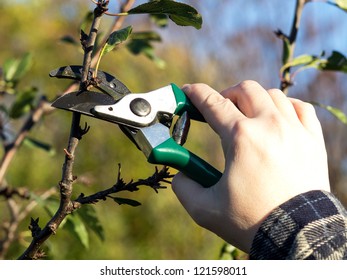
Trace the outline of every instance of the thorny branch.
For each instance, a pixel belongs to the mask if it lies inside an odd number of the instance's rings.
[[[65,150],[65,161],[63,165],[62,179],[59,184],[60,196],[60,206],[53,218],[47,223],[45,227],[41,229],[39,225],[39,219],[32,219],[29,227],[32,233],[33,240],[29,246],[19,259],[36,259],[45,256],[41,249],[42,244],[53,234],[54,234],[65,217],[85,204],[92,204],[96,203],[100,200],[104,200],[110,197],[111,194],[123,191],[135,191],[139,189],[139,186],[143,185],[152,187],[156,192],[160,189],[165,188],[161,183],[171,183],[167,179],[172,178],[168,171],[168,167],[164,167],[160,171],[156,170],[154,174],[146,179],[142,179],[134,182],[125,183],[120,176],[120,170],[119,170],[117,183],[110,188],[89,196],[82,194],[75,200],[71,200],[73,185],[76,178],[73,174],[73,169],[76,149],[80,140],[84,134],[88,132],[89,128],[87,124],[83,130],[80,126],[80,114],[74,113],[73,115],[68,146]],[[95,62],[92,55],[101,17],[107,10],[108,0],[99,0],[94,11],[94,19],[88,36],[83,34],[81,43],[85,53],[84,58],[82,76],[79,89],[82,91],[87,89],[89,85],[88,75],[90,68]],[[133,0],[127,0],[122,4],[121,11],[123,12],[131,8],[134,2]],[[111,30],[119,29],[123,22],[123,19],[116,19]],[[73,84],[71,88],[76,87]]]
[[[74,112],[72,120],[67,150],[65,150],[65,161],[63,165],[62,178],[59,184],[60,196],[60,203],[59,208],[55,214],[42,230],[31,225],[31,229],[35,228],[35,234],[33,231],[33,239],[30,245],[20,257],[19,259],[35,259],[42,245],[51,235],[55,233],[57,229],[66,216],[71,213],[71,205],[72,185],[75,179],[73,175],[74,157],[76,149],[80,140],[84,133],[80,127],[80,114]],[[85,53],[84,56],[82,77],[80,83],[80,90],[83,90],[87,88],[88,74],[90,67],[91,59],[97,33],[103,13],[108,7],[104,5],[105,1],[98,1],[98,4],[94,11],[94,19],[88,37],[88,39],[81,41]]]
[[[139,190],[139,186],[148,186],[155,190],[153,191],[159,192],[157,190],[167,188],[159,183],[161,182],[168,183],[172,183],[168,179],[174,177],[169,172],[167,167],[165,166],[160,170],[156,169],[154,174],[146,179],[142,179],[135,181],[130,181],[129,183],[125,183],[123,179],[121,178],[120,173],[120,166],[119,164],[118,179],[115,185],[110,188],[92,195],[86,196],[82,193],[74,202],[73,200],[74,209],[80,208],[84,204],[94,204],[101,200],[105,200],[112,194],[124,191],[134,192]]]

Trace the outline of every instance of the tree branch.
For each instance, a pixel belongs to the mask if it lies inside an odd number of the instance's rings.
[[[73,171],[75,152],[78,145],[79,141],[85,132],[80,127],[80,113],[74,113],[72,119],[69,139],[67,148],[65,151],[65,160],[63,165],[62,178],[59,184],[60,196],[60,204],[56,213],[43,229],[36,229],[35,235],[33,231],[33,240],[29,246],[19,258],[20,259],[35,259],[42,245],[51,235],[55,233],[57,229],[66,216],[72,212],[73,206],[71,200],[71,196],[73,188],[72,185],[75,179],[73,175]],[[80,83],[80,91],[88,88],[88,75],[91,65],[92,54],[94,46],[102,15],[107,9],[108,1],[99,1],[94,11],[94,19],[86,42],[82,41],[82,46],[84,50],[84,55],[82,77]]]
[[[108,34],[110,34],[117,30],[119,30],[122,26],[124,22],[126,17],[121,17],[123,16],[119,17],[115,17],[115,18],[114,22],[110,29]],[[126,12],[131,9],[131,8],[134,4],[135,0],[128,0],[124,1],[120,8],[120,13],[122,13]],[[96,51],[91,63],[91,64],[93,68],[96,64],[101,51],[102,47],[101,47]],[[105,44],[107,38],[104,41]],[[103,45],[102,43],[101,46]]]
[[[19,131],[14,141],[6,146],[5,147],[5,152],[1,160],[0,167],[0,187],[3,183],[4,177],[11,162],[18,149],[21,145],[34,125],[40,120],[42,116],[51,112],[52,110],[50,106],[50,103],[46,101],[46,99],[43,95],[40,100],[38,105],[33,112],[32,112],[27,120]]]
[[[294,53],[296,45],[296,41],[301,21],[303,10],[306,3],[310,2],[310,0],[296,0],[296,4],[295,8],[294,17],[292,24],[291,30],[289,36],[284,35],[280,30],[276,33],[279,38],[283,36],[287,37],[286,38],[282,38],[282,40],[287,39],[289,44],[287,58],[285,62],[286,63],[291,61],[294,57]],[[280,89],[286,94],[288,94],[289,87],[292,85],[290,70],[290,68],[289,68],[284,71],[284,72],[281,78],[281,80]],[[285,55],[284,52],[283,55]]]
[[[72,202],[71,197],[75,178],[73,175],[73,169],[76,149],[81,138],[87,132],[89,128],[81,129],[80,124],[80,113],[73,113],[68,146],[65,150],[65,160],[63,165],[62,178],[59,184],[60,196],[60,206],[56,213],[42,230],[38,224],[38,219],[32,219],[30,226],[33,238],[32,242],[19,259],[34,259],[42,256],[40,249],[43,243],[53,234],[54,234],[65,217],[83,204],[90,203],[98,201],[102,194],[98,193],[84,200],[80,195],[80,199]],[[87,90],[90,82],[89,75],[91,66],[95,64],[96,60],[92,57],[95,42],[102,15],[107,11],[108,1],[99,0],[94,11],[94,17],[90,32],[86,39],[84,36],[81,41],[84,52],[83,67],[79,90]],[[166,182],[163,172],[156,172],[156,182],[153,181],[153,188],[162,188],[158,182],[162,181]],[[111,30],[119,29],[123,23],[124,19],[117,18]],[[124,10],[129,9],[133,4],[134,0],[126,0],[120,9]],[[141,184],[144,185],[150,181],[139,180],[138,182],[127,184],[128,188],[137,186]],[[167,179],[170,176],[165,168],[165,175]],[[117,184],[111,188],[115,190]],[[123,182],[119,180],[119,185]]]
[[[155,190],[157,193],[159,189],[167,188],[161,185],[161,182],[168,183],[172,183],[167,180],[174,176],[169,173],[168,169],[165,165],[160,171],[156,168],[155,173],[151,176],[145,179],[140,179],[136,181],[130,181],[129,183],[125,183],[123,179],[120,176],[120,167],[119,165],[118,178],[116,184],[111,187],[107,189],[96,193],[92,195],[86,196],[82,193],[74,202],[73,200],[74,209],[78,209],[85,204],[94,204],[101,200],[105,200],[111,195],[123,191],[127,191],[131,192],[139,190],[138,186],[148,186]]]
[[[5,233],[4,238],[0,240],[0,259],[4,259],[7,253],[10,246],[14,241],[17,237],[15,233],[16,233],[20,224],[39,203],[35,200],[30,201],[23,209],[19,209],[19,207],[15,201],[11,196],[7,201],[8,208],[10,213],[10,222],[4,223],[2,229]],[[45,200],[56,192],[56,188],[54,187],[49,189],[39,196],[41,200]],[[26,193],[26,198],[28,195]]]

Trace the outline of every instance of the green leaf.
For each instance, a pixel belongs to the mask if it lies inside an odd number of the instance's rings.
[[[347,12],[347,0],[336,0],[335,2],[336,6],[337,6],[343,10]]]
[[[311,102],[312,104],[320,107],[325,109],[329,112],[340,121],[344,124],[347,125],[347,117],[345,113],[339,109],[328,105],[326,105],[319,103],[315,102]]]
[[[47,198],[48,199],[43,199],[39,196],[33,192],[30,193],[30,198],[31,198],[37,202],[37,204],[44,208],[44,209],[49,216],[52,217],[54,216],[58,209],[60,204],[59,200],[55,197],[52,196]],[[65,225],[66,221],[66,219],[64,219],[60,225],[61,228]]]
[[[80,217],[83,221],[86,226],[90,229],[98,236],[100,240],[104,241],[105,240],[105,236],[104,229],[101,224],[96,211],[94,207],[89,205],[84,205],[83,207],[76,212]]]
[[[132,27],[128,25],[128,27],[116,31],[112,33],[111,33],[101,51],[96,64],[95,71],[97,73],[101,59],[105,54],[111,51],[118,45],[123,42],[127,40],[130,35],[132,31]]]
[[[102,55],[103,55],[113,50],[114,48],[114,47],[127,40],[130,35],[132,31],[132,27],[130,26],[127,27],[120,30],[114,31],[116,32],[111,33],[105,45],[102,50]]]
[[[9,114],[10,118],[16,119],[21,117],[22,116],[26,113],[30,111],[33,106],[34,101],[37,93],[37,89],[36,88],[33,88],[17,93],[16,98],[9,111]]]
[[[157,25],[157,26],[162,28],[167,26],[168,24],[168,16],[164,14],[154,14],[150,15],[151,20]]]
[[[283,47],[282,62],[284,65],[288,62],[290,54],[290,42],[288,38],[284,36],[283,41]]]
[[[146,31],[142,32],[136,32],[131,34],[130,38],[133,40],[140,40],[153,41],[160,42],[162,41],[161,37],[157,32],[151,31]]]
[[[289,68],[299,66],[305,66],[305,68],[309,68],[310,67],[314,68],[318,68],[318,62],[321,61],[321,58],[317,56],[304,54],[306,55],[301,55],[295,58],[291,61],[287,63],[281,67],[280,72],[282,73]]]
[[[129,205],[135,207],[139,206],[142,204],[139,202],[131,199],[116,197],[112,197],[112,198],[117,204],[121,205],[126,204],[124,205]]]
[[[46,200],[42,200],[40,197],[41,201],[35,200],[42,206],[51,217],[55,216],[54,215],[57,211],[59,207],[59,203],[58,199],[51,197]],[[61,225],[62,227],[65,223],[65,220]]]
[[[128,14],[142,14],[159,15],[163,15],[167,16],[174,22],[178,25],[183,26],[192,26],[196,28],[196,29],[200,29],[202,25],[202,16],[198,13],[196,9],[186,4],[177,2],[170,0],[153,0],[153,1],[140,5],[128,11]]]
[[[74,214],[71,214],[67,216],[67,218],[66,223],[64,228],[66,229],[76,237],[87,250],[89,247],[89,235],[85,225],[82,219],[78,215]]]
[[[19,61],[13,58],[5,60],[5,61],[3,65],[4,80],[7,82],[11,82],[15,74],[16,70],[18,67]]]
[[[55,155],[55,150],[52,146],[48,144],[32,138],[30,137],[26,137],[24,141],[24,144],[29,147],[34,148],[38,148],[43,150],[48,153],[48,154],[52,156]]]
[[[79,46],[80,44],[74,37],[69,35],[66,35],[62,37],[61,36],[60,41],[64,43],[69,44],[76,46]]]
[[[93,20],[94,16],[94,12],[92,11],[88,11],[84,17],[81,24],[79,29],[83,30],[83,31],[87,29],[87,26],[91,24]]]
[[[166,64],[163,60],[156,56],[155,51],[154,53],[154,48],[151,43],[156,41],[159,42],[161,41],[161,38],[159,34],[155,32],[139,32],[131,34],[131,38],[132,39],[127,45],[127,47],[130,52],[136,55],[140,54],[144,54],[145,56],[151,60],[160,68],[164,68]]]
[[[140,54],[144,54],[144,55],[155,63],[159,68],[163,69],[166,65],[165,61],[164,61],[157,56],[155,54],[153,46],[146,40],[132,40],[127,46],[128,50],[132,53],[136,55]]]
[[[5,81],[8,82],[17,83],[19,80],[21,78],[26,74],[31,67],[32,63],[32,54],[28,53],[26,53],[19,59],[10,59],[6,60],[3,66],[4,76]]]
[[[336,71],[341,71],[347,73],[347,59],[344,55],[339,52],[335,51],[333,51],[331,56],[326,59],[328,60],[324,60],[318,65],[318,69],[320,70],[329,71],[327,70]]]

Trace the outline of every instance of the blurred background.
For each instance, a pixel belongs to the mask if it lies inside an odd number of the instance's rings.
[[[189,27],[179,27],[170,21],[167,28],[159,28],[146,16],[128,16],[124,26],[132,25],[135,31],[155,30],[162,36],[162,42],[155,44],[155,54],[166,63],[166,68],[161,68],[143,55],[135,56],[121,46],[101,62],[100,68],[116,76],[135,92],[143,92],[164,86],[171,82],[181,85],[187,83],[204,82],[220,91],[245,79],[255,79],[266,88],[280,87],[279,70],[281,66],[282,43],[273,33],[280,28],[286,35],[290,31],[296,0],[224,0],[182,1],[195,7],[203,17],[203,27],[199,30]],[[104,229],[104,242],[92,231],[89,236],[89,248],[85,248],[69,231],[60,228],[56,235],[50,238],[45,248],[50,258],[59,259],[218,259],[224,242],[213,234],[195,225],[178,202],[169,187],[157,193],[146,187],[135,193],[126,193],[121,195],[140,201],[142,205],[138,207],[120,206],[111,201],[100,202],[93,206]],[[33,53],[33,65],[29,74],[24,77],[19,86],[24,88],[34,86],[51,101],[68,86],[70,82],[48,78],[51,69],[70,64],[81,64],[83,55],[79,47],[65,43],[60,39],[67,35],[78,40],[81,23],[87,12],[94,8],[90,0],[61,1],[15,0],[0,0],[0,66],[6,59],[20,57],[27,52]],[[126,180],[145,178],[153,174],[154,167],[146,162],[145,158],[120,131],[117,126],[88,118],[83,118],[92,128],[79,144],[75,166],[75,174],[81,179],[75,184],[74,198],[82,192],[87,195],[111,186],[117,181],[118,163],[122,165],[122,177]],[[19,150],[6,176],[7,183],[14,187],[26,187],[38,193],[57,185],[61,177],[61,170],[70,129],[71,113],[60,111],[55,111],[35,126],[30,135],[50,144],[55,150],[54,154],[24,146]],[[319,55],[323,51],[330,53],[335,50],[347,55],[347,13],[322,1],[313,1],[305,6],[299,33],[295,55],[308,54]],[[347,112],[346,94],[346,75],[338,72],[319,72],[315,70],[307,70],[296,75],[293,86],[289,90],[290,96],[333,106]],[[347,127],[320,107],[316,109],[322,123],[329,157],[330,177],[334,193],[347,205]],[[187,147],[221,170],[224,164],[218,138],[205,124],[193,123],[188,138]],[[41,227],[49,220],[49,216],[43,208],[39,206],[22,223],[19,229],[23,238],[12,244],[6,258],[15,259],[22,253],[30,240],[28,229],[31,217],[40,217]],[[5,223],[9,216],[5,200],[0,197],[0,223]],[[106,33],[113,19],[104,16],[101,27]],[[118,12],[120,1],[110,0],[110,12]],[[14,131],[24,121],[21,119],[9,124]],[[146,1],[135,1],[138,5]]]

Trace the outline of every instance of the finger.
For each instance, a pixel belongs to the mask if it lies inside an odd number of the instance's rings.
[[[249,81],[244,81],[235,86],[229,88],[225,90],[221,93],[224,97],[230,99],[239,109],[244,115],[250,118],[256,117],[261,114],[269,112],[271,110],[275,110],[275,107],[267,91],[255,81],[247,80]]]
[[[195,106],[201,113],[205,119],[216,132],[220,135],[224,132],[227,127],[232,127],[234,122],[238,119],[244,116],[230,100],[225,98],[219,93],[210,87],[204,84],[192,84],[183,88],[183,90]]]
[[[293,98],[289,98],[294,108],[298,118],[302,124],[305,128],[313,133],[318,134],[322,134],[322,128],[319,120],[316,114],[315,108],[312,104]]]
[[[294,107],[291,101],[290,100],[281,90],[277,89],[269,89],[268,92],[271,98],[277,109],[281,114],[283,116],[288,120],[291,121],[298,121],[296,112]]]

